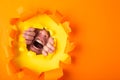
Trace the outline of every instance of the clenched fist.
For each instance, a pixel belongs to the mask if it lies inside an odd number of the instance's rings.
[[[46,56],[49,52],[50,53],[54,52],[55,48],[54,45],[54,41],[52,37],[50,35],[49,31],[48,31],[44,29],[30,28],[28,30],[24,31],[23,38],[24,36],[27,45],[27,49],[32,51],[36,53],[36,54],[40,54],[41,53]]]

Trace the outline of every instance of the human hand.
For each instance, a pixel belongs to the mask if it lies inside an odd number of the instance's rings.
[[[25,39],[27,45],[30,45],[32,42],[34,38],[35,34],[34,30],[35,32],[35,28],[29,28],[29,29],[24,31],[23,36]]]
[[[24,31],[23,38],[24,36],[27,46],[28,50],[30,50],[36,53],[36,54],[40,54],[41,53],[45,56],[49,55],[47,54],[50,53],[54,52],[55,49],[54,44],[54,40],[50,35],[48,31],[44,29],[38,31],[40,32],[36,33],[35,30],[37,29],[33,28],[29,28],[28,30]],[[37,33],[37,37],[36,35]],[[33,41],[34,40],[36,41]]]
[[[54,52],[55,48],[54,43],[54,39],[51,37],[49,37],[47,44],[43,47],[42,54],[46,56],[46,54],[47,56],[49,52],[50,53]]]

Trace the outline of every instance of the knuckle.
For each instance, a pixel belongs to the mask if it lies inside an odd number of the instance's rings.
[[[47,52],[43,50],[42,53],[44,56],[47,56]]]
[[[26,36],[26,39],[30,39],[30,37],[28,36]]]
[[[30,26],[29,31],[34,31],[35,29],[31,27]]]
[[[53,45],[49,43],[48,42],[47,47],[54,51],[55,47],[54,49],[54,45]]]
[[[33,35],[31,36],[35,36],[35,32],[30,33]]]
[[[46,46],[45,45],[44,49],[47,53],[49,50],[50,49]]]

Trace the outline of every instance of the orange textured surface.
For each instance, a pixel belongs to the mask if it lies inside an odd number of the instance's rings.
[[[4,51],[4,46],[7,42],[8,40],[6,36],[8,35],[9,26],[10,18],[19,17],[17,13],[17,12],[21,13],[23,10],[27,15],[30,10],[32,12],[28,14],[30,15],[33,12],[40,8],[44,8],[50,10],[56,10],[56,9],[65,15],[68,16],[71,23],[72,33],[71,35],[76,43],[76,47],[74,51],[71,52],[72,58],[72,63],[71,65],[67,65],[65,66],[64,75],[62,79],[65,80],[120,80],[120,29],[120,4],[119,0],[90,0],[92,1],[87,0],[81,1],[83,0],[78,0],[74,1],[70,0],[59,0],[61,1],[53,0],[46,0],[42,1],[38,0],[27,0],[1,0],[0,3],[0,34],[1,32],[0,39],[0,80],[12,80],[16,79],[13,74],[13,77],[10,77],[7,71],[6,65],[8,62],[7,57]]]

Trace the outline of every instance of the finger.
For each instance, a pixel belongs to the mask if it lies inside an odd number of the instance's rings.
[[[55,49],[54,45],[53,45],[48,42],[46,46],[52,51],[56,50]]]
[[[44,51],[49,52],[49,48],[46,46],[44,46],[43,49]]]
[[[25,33],[24,31],[24,35],[34,36],[33,37],[35,36],[35,32],[30,32],[26,31]]]
[[[51,36],[48,40],[48,41],[50,44],[54,44],[54,40]]]
[[[28,45],[32,43],[32,41],[30,40],[26,40],[26,44],[28,44]]]
[[[34,37],[24,34],[24,38],[27,40],[33,40],[34,38]]]
[[[54,51],[50,49],[49,49],[48,53],[53,53]]]
[[[26,34],[24,32],[23,35],[24,39],[26,36]]]
[[[45,56],[47,56],[48,55],[46,51],[42,50],[42,54]]]
[[[30,27],[28,30],[29,31],[35,31],[35,28]]]

